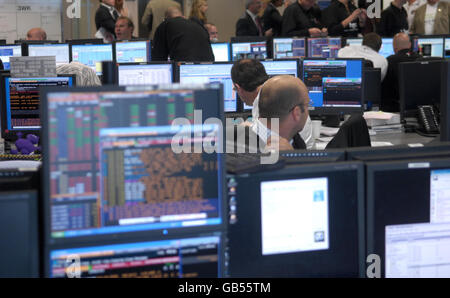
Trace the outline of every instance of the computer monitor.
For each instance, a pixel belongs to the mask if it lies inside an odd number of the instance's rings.
[[[362,112],[363,82],[363,77],[362,73],[363,65],[362,59],[321,59],[305,58],[303,62],[301,78],[307,87],[309,92],[310,102],[309,113],[315,115],[331,115]]]
[[[371,163],[366,164],[367,209],[366,213],[367,231],[367,255],[375,254],[380,257],[381,265],[381,276],[385,277],[386,268],[389,266],[387,262],[386,239],[388,230],[390,226],[410,224],[430,223],[431,215],[433,211],[430,207],[431,205],[432,191],[433,178],[433,174],[437,171],[450,169],[450,163],[449,159],[419,159],[415,160]]]
[[[85,239],[91,241],[106,239],[121,239],[129,237],[160,237],[193,231],[216,229],[224,224],[223,215],[223,169],[221,156],[214,152],[210,154],[200,149],[201,154],[189,154],[192,144],[196,153],[200,146],[219,141],[217,125],[196,125],[191,128],[195,121],[203,122],[199,117],[199,110],[205,120],[212,117],[223,119],[222,86],[217,84],[184,87],[179,85],[150,86],[140,92],[136,86],[127,91],[123,87],[72,88],[68,93],[51,87],[43,90],[43,120],[42,139],[44,156],[43,167],[43,191],[46,244],[68,244]],[[168,126],[177,118],[182,125]],[[196,135],[195,140],[188,133],[192,133]]]
[[[393,46],[393,38],[382,38],[382,45],[379,51],[379,54],[386,58],[390,56],[395,54]]]
[[[358,38],[354,37],[356,38],[346,38],[345,43],[346,41],[346,46],[351,45],[362,45],[362,42],[363,38]]]
[[[113,61],[113,48],[112,44],[70,44],[71,61],[79,62],[88,66],[95,70],[97,75],[102,75],[101,64],[102,61]]]
[[[441,81],[441,98],[440,107],[441,111],[440,122],[440,137],[441,141],[446,142],[450,141],[450,62],[446,60],[446,62],[442,64]]]
[[[40,92],[41,88],[50,86],[65,87],[73,86],[75,81],[74,76],[60,77],[24,78],[12,78],[8,75],[2,75],[2,94],[4,97],[4,101],[2,104],[2,126],[3,128],[2,135],[11,132],[30,132],[34,133],[39,132],[41,127],[40,112]]]
[[[448,247],[450,247],[450,223],[441,223],[437,224],[423,223],[411,224],[391,225],[386,227],[386,278],[448,278],[450,274]]]
[[[55,56],[56,62],[57,65],[69,63],[70,61],[70,57],[69,44],[28,44],[28,56]]]
[[[211,43],[211,46],[214,54],[215,60],[215,62],[226,62],[231,61],[230,56],[230,43]]]
[[[365,275],[364,228],[364,196],[363,165],[358,163],[341,163],[337,164],[319,164],[286,168],[282,170],[234,176],[228,179],[229,219],[228,237],[229,241],[229,277],[253,277],[257,278],[286,277],[357,277]]]
[[[269,76],[269,77],[273,77],[279,75],[289,75],[297,77],[299,76],[299,70],[300,68],[298,59],[281,59],[279,60],[269,60],[261,61],[265,68],[266,72]],[[242,111],[251,111],[252,107],[247,105],[242,102],[243,106]]]
[[[0,247],[1,252],[0,257],[0,278],[35,278],[39,277],[39,268],[40,264],[39,251],[38,194],[36,190],[26,190],[25,184],[18,184],[14,190],[7,188],[2,182],[2,189],[0,192]],[[0,179],[3,183],[4,178],[11,180],[15,172],[0,170]]]
[[[228,62],[217,62],[215,63],[180,63],[178,72],[179,76],[178,80],[181,84],[204,83],[211,83],[215,82],[223,84],[224,92],[224,112],[238,112],[237,92],[233,89],[233,85],[231,77],[231,69],[234,63]]]
[[[306,38],[273,38],[273,59],[283,59],[302,58],[306,56]]]
[[[5,71],[10,69],[10,57],[18,57],[22,56],[22,46],[20,45],[0,45],[0,59],[2,60]]]
[[[416,61],[412,62],[404,62],[399,64],[399,95],[400,111],[402,118],[417,116],[417,111],[419,105],[432,105],[439,107],[441,96],[441,69],[443,62],[441,61]]]
[[[237,61],[243,59],[258,59],[262,60],[268,58],[267,51],[267,41],[255,41],[253,42],[232,42],[231,45],[232,61]]]
[[[336,58],[339,50],[341,47],[341,37],[329,37],[327,38],[308,38],[308,57],[311,58],[317,57],[318,58]]]
[[[155,63],[149,62],[147,63],[135,63],[119,64],[117,74],[118,76],[117,81],[120,86],[142,85],[161,84],[169,84],[173,82],[173,63]]]
[[[363,68],[364,83],[363,92],[364,92],[363,101],[369,105],[376,104],[380,104],[381,98],[381,68]]]
[[[138,63],[151,61],[151,48],[150,41],[146,40],[140,40],[136,41],[130,41],[118,42],[120,41],[115,42],[115,55],[117,63],[132,63],[136,62]]]
[[[439,36],[433,37],[419,37],[415,36],[417,37],[413,37],[413,50],[421,54],[425,57],[443,57],[444,53],[444,39],[442,36],[438,37]]]
[[[444,57],[446,58],[450,58],[450,37],[446,37],[448,38],[445,38],[445,42]]]
[[[69,272],[67,268],[71,263],[66,261],[78,256],[82,264],[80,272],[80,278],[214,278],[223,277],[224,245],[224,239],[220,232],[204,235],[162,240],[132,241],[114,244],[108,243],[98,243],[93,246],[82,247],[76,246],[65,249],[55,249],[50,252],[48,273],[47,277],[58,278],[68,277]]]

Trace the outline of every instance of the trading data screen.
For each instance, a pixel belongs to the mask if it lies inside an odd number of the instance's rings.
[[[237,61],[243,59],[267,59],[267,45],[265,40],[261,42],[256,42],[236,43],[232,43],[232,60]]]
[[[450,38],[445,38],[445,58],[450,58]]]
[[[450,222],[450,169],[445,169],[443,170],[432,170],[430,176],[430,219],[432,223]]]
[[[237,112],[237,95],[235,90],[233,90],[233,85],[231,77],[231,69],[233,65],[232,63],[221,63],[217,64],[181,64],[179,69],[180,75],[180,84],[203,83],[222,83],[224,87],[224,112]]]
[[[70,62],[69,53],[69,44],[28,44],[28,56],[55,56],[56,62],[57,65],[61,64],[65,64]]]
[[[79,62],[86,65],[90,67],[96,71],[97,75],[102,75],[101,62],[104,61],[113,61],[113,51],[112,44],[101,44],[93,45],[87,44],[89,45],[72,45],[72,61]]]
[[[214,54],[215,60],[215,62],[226,62],[230,61],[230,44],[228,43],[212,43],[211,46]]]
[[[390,56],[395,54],[393,47],[393,38],[382,38],[382,45],[379,51],[379,55],[380,54],[386,58]]]
[[[0,45],[0,59],[2,60],[4,67],[5,71],[10,69],[10,57],[18,57],[22,56],[22,50],[21,45]]]
[[[57,86],[72,86],[73,82],[71,77],[39,78],[11,78],[7,77],[5,80],[5,93],[6,115],[6,129],[11,130],[37,130],[41,128],[40,117],[40,87]]]
[[[202,104],[212,106],[210,100],[220,91],[215,89],[183,90],[137,92],[73,93],[47,93],[49,130],[49,205],[51,217],[50,230],[51,238],[64,238],[116,233],[145,231],[221,224],[220,205],[220,165],[217,154],[201,154],[175,153],[170,144],[181,128],[169,126],[175,118],[182,117],[189,123],[193,123],[194,108],[203,109],[203,114],[206,118],[214,116]],[[195,129],[196,138],[188,138],[195,147],[207,142],[217,142],[218,127],[202,126]]]
[[[275,38],[273,41],[273,59],[298,58],[302,58],[306,56],[305,45],[305,38]]]
[[[362,60],[303,60],[303,79],[309,91],[310,101],[310,107],[361,107],[362,87]]]
[[[150,46],[149,41],[135,41],[133,42],[118,42],[115,44],[116,54],[116,59],[117,63],[124,63],[143,62],[147,62],[151,60],[150,55]]]
[[[173,77],[172,64],[146,64],[130,65],[122,64],[118,66],[118,80],[120,86],[141,85],[162,84],[169,84],[173,82]]]
[[[131,243],[59,250],[50,251],[50,277],[68,277],[67,259],[79,256],[81,278],[199,278],[214,278],[221,277],[220,271],[221,239],[220,234],[213,234],[209,236],[176,239],[172,240]]]
[[[443,57],[444,51],[444,38],[440,37],[441,38],[418,38],[414,40],[414,51],[419,53],[426,57]]]
[[[320,58],[333,58],[337,57],[338,52],[341,47],[341,38],[308,38],[308,57],[311,58],[315,57]]]

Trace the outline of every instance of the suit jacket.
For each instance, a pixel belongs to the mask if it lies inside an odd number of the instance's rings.
[[[141,20],[142,25],[143,25],[150,30],[149,38],[152,39],[158,26],[163,22],[165,18],[165,14],[168,8],[173,6],[177,7],[181,9],[181,7],[179,3],[172,0],[152,0],[148,2]]]
[[[438,5],[438,9],[436,13],[435,21],[434,25],[433,34],[449,34],[450,30],[450,24],[449,20],[450,16],[450,6],[448,2],[439,1]],[[410,32],[415,34],[424,35],[425,33],[425,23],[426,3],[417,9],[415,14],[414,19],[411,25]]]
[[[255,23],[251,17],[248,13],[245,13],[245,16],[244,16],[237,21],[236,28],[236,36],[261,36],[261,35],[258,28]]]
[[[273,36],[279,36],[281,35],[282,17],[278,10],[277,9],[273,4],[269,3],[264,13],[262,18],[263,22],[263,31],[265,32],[268,30],[273,29]]]
[[[112,16],[107,7],[100,5],[96,12],[95,19],[96,26],[97,30],[101,28],[102,27],[115,36],[115,23],[116,19]]]

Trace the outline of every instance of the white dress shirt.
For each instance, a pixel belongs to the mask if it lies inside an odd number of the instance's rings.
[[[434,27],[435,19],[437,11],[438,6],[438,2],[433,5],[428,4],[426,5],[425,20],[425,35],[432,35],[434,30],[433,31]]]
[[[340,49],[338,53],[338,58],[363,58],[372,61],[374,68],[381,68],[381,81],[383,81],[388,69],[388,63],[387,59],[380,54],[369,47],[362,45],[351,45]]]
[[[414,18],[416,10],[421,6],[426,3],[426,0],[417,0],[410,4],[407,2],[404,6],[405,9],[407,13],[407,17],[409,28],[411,28]]]

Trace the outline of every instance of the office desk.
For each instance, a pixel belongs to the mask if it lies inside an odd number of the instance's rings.
[[[422,136],[416,133],[412,133],[396,132],[387,133],[383,132],[384,133],[379,133],[371,136],[371,142],[389,142],[395,145],[416,144],[420,144],[424,145],[433,141],[436,138]]]

